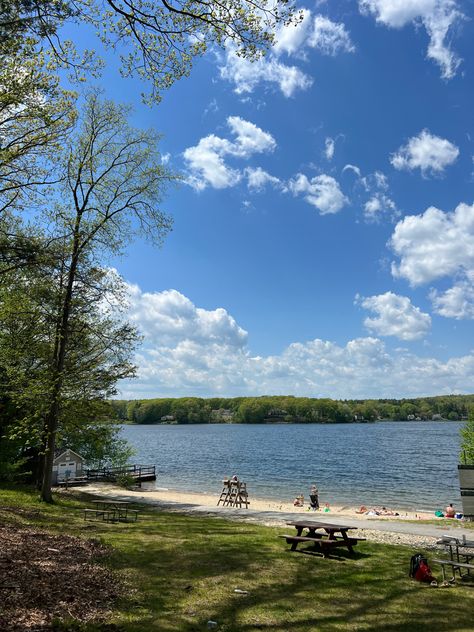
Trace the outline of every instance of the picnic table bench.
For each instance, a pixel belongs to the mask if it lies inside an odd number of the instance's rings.
[[[97,520],[101,519],[110,522],[114,521],[125,522],[137,521],[139,511],[128,507],[130,503],[126,501],[104,500],[93,500],[94,509],[84,509],[84,520]]]
[[[474,578],[471,573],[474,569],[474,541],[466,541],[465,537],[461,540],[455,537],[449,536],[444,536],[436,543],[442,545],[449,551],[449,559],[433,559],[432,561],[441,565],[443,576],[443,581],[446,582],[446,567],[452,567],[453,579],[457,570],[461,578],[469,577]],[[466,569],[467,573],[463,575],[461,571]]]
[[[353,547],[366,538],[353,537],[349,536],[347,532],[355,527],[337,525],[328,523],[311,521],[298,520],[286,523],[296,528],[296,535],[286,534],[278,536],[286,539],[286,543],[291,544],[291,551],[295,551],[299,543],[309,542],[313,544],[313,549],[322,553],[324,557],[328,556],[331,550],[337,547],[345,547],[352,553]],[[307,530],[306,535],[303,535],[303,530]]]
[[[84,515],[84,521],[93,520],[98,520],[100,519],[107,522],[114,521],[115,517],[115,512],[112,510],[105,510],[85,508],[83,509]]]
[[[474,565],[466,562],[460,562],[455,560],[439,559],[433,559],[432,562],[440,564],[441,566],[443,577],[443,582],[445,583],[447,582],[446,575],[446,566],[452,566],[453,578],[457,569],[460,573],[460,577],[465,577],[461,575],[461,569],[465,569],[468,571],[466,575],[470,575],[470,571],[474,571]]]

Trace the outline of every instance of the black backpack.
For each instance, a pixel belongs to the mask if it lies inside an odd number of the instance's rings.
[[[409,576],[413,578],[414,578],[417,571],[422,560],[427,564],[427,560],[421,553],[417,553],[412,556],[410,560],[410,565]]]

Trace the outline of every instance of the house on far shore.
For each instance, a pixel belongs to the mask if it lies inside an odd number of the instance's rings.
[[[66,449],[58,454],[53,461],[52,476],[52,484],[55,485],[60,482],[73,479],[84,476],[85,462],[84,458],[72,450]]]
[[[415,416],[414,414],[410,414],[406,416],[408,421],[412,421],[415,420]]]
[[[230,409],[226,409],[220,408],[222,409],[215,409],[211,411],[211,418],[213,421],[224,422],[231,422],[233,419],[233,414]]]
[[[432,416],[432,420],[442,420],[443,418],[441,414],[433,414]]]
[[[161,417],[160,421],[163,422],[168,422],[175,421],[175,417],[172,415],[165,415]]]

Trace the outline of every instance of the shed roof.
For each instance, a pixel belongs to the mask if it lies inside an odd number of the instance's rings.
[[[62,461],[66,458],[68,458],[72,455],[74,455],[78,459],[83,462],[85,459],[80,455],[76,452],[70,449],[65,449],[67,450],[64,450],[59,454],[55,457],[53,464],[56,464]]]

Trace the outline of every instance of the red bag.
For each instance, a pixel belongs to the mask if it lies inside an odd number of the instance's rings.
[[[414,576],[414,579],[418,581],[430,583],[434,580],[430,567],[424,559],[419,561],[419,564]]]

